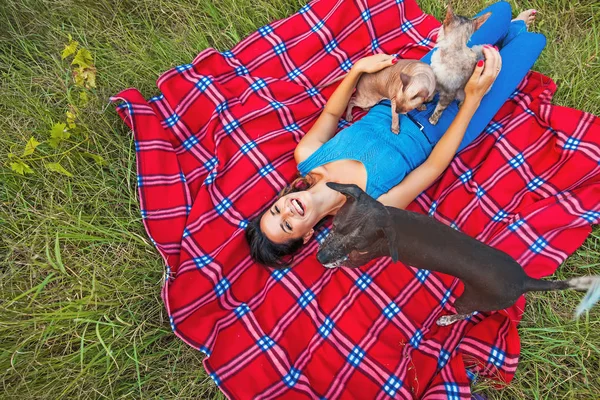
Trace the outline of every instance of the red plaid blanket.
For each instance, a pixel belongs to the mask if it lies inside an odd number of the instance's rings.
[[[479,375],[509,382],[517,366],[520,347],[517,326],[525,300],[503,312],[477,315],[449,327],[439,327],[434,323],[441,313],[453,311],[452,303],[463,287],[452,277],[415,269],[380,259],[360,269],[326,270],[315,261],[315,250],[328,229],[323,228],[302,252],[291,270],[271,271],[251,262],[243,233],[248,220],[265,207],[296,173],[292,150],[317,117],[333,89],[323,85],[342,75],[357,59],[374,52],[396,53],[405,58],[419,58],[431,47],[440,23],[420,10],[414,0],[316,0],[289,18],[264,26],[226,53],[207,48],[190,64],[179,66],[163,74],[157,82],[162,94],[147,101],[136,89],[127,89],[112,99],[121,102],[117,111],[135,134],[141,214],[148,233],[168,266],[163,294],[173,331],[188,344],[206,353],[205,369],[228,398],[412,398],[470,399],[470,382]],[[599,217],[600,120],[589,114],[549,104],[556,85],[542,74],[530,73],[478,140],[459,155],[439,181],[410,206],[509,253],[518,260],[532,277],[550,275],[584,240]]]

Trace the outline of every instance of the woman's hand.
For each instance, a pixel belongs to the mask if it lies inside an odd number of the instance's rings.
[[[466,98],[479,102],[487,92],[492,85],[499,73],[502,65],[502,60],[498,51],[494,48],[490,46],[484,46],[483,51],[485,62],[483,60],[479,61],[471,77],[465,87]]]
[[[357,61],[353,67],[357,72],[364,73],[374,73],[379,71],[396,63],[398,59],[394,56],[385,54],[375,54],[377,55],[368,56],[361,59]]]

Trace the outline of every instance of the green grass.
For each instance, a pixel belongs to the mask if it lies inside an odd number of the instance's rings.
[[[3,0],[0,5],[0,156],[4,163],[0,168],[0,373],[3,398],[193,398],[218,399],[223,397],[201,367],[201,354],[172,335],[159,294],[164,269],[160,258],[148,239],[140,221],[135,183],[135,167],[131,136],[108,102],[108,97],[126,87],[138,87],[147,97],[156,93],[155,81],[161,72],[189,60],[209,45],[223,51],[263,24],[295,12],[305,1],[277,0],[102,0],[79,2],[68,0]],[[581,295],[572,293],[531,294],[520,332],[522,336],[522,360],[512,386],[497,393],[485,381],[475,388],[494,398],[597,398],[600,391],[600,313],[597,309],[577,323],[569,318]],[[548,36],[548,45],[536,67],[560,83],[554,102],[600,114],[600,65],[597,56],[600,44],[600,4],[592,0],[551,0],[535,2],[511,2],[519,9],[534,7],[540,11],[537,29]],[[20,154],[30,136],[45,140],[53,123],[64,122],[68,104],[78,104],[79,88],[73,87],[69,62],[59,59],[69,33],[92,53],[98,70],[97,89],[90,92],[90,104],[79,108],[76,133],[58,152],[45,145],[39,146],[29,163],[36,173],[23,177],[10,171],[8,153]],[[600,232],[597,228],[581,249],[560,268],[559,278],[600,272]],[[76,176],[71,178],[44,170],[44,161],[58,161]],[[488,2],[454,1],[456,10],[472,14]],[[426,11],[442,17],[441,5],[435,0],[420,1]],[[81,150],[103,156],[109,165],[101,167],[81,154]]]

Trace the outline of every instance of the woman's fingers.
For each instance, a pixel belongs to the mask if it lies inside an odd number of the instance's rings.
[[[476,65],[474,71],[465,88],[465,92],[468,96],[472,96],[481,99],[489,89],[497,77],[501,67],[502,61],[499,52],[494,48],[490,46],[485,46],[483,49],[483,54],[486,60],[480,60]]]
[[[386,67],[394,64],[395,63],[394,58],[395,60],[395,56],[391,55],[384,54],[380,54],[375,56],[379,58],[379,59],[382,64],[382,67]]]
[[[484,60],[479,60],[477,63],[473,73],[470,79],[470,81],[478,81],[480,78],[484,70],[485,65]]]
[[[483,72],[483,76],[487,78],[491,78],[495,79],[498,74],[500,70],[501,62],[501,58],[499,52],[490,46],[483,47],[483,52],[485,59],[485,67]]]
[[[375,54],[377,55],[368,56],[358,61],[361,63],[363,72],[372,73],[377,72],[381,70],[394,64],[397,60],[395,55],[381,54]]]

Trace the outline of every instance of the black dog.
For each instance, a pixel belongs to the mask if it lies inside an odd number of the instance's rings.
[[[521,295],[530,291],[547,291],[571,289],[580,291],[589,290],[587,295],[577,309],[577,315],[591,307],[600,298],[600,277],[594,276],[574,278],[564,281],[549,281],[534,279],[526,275],[520,265],[509,255],[424,215],[383,205],[368,195],[357,186],[332,183],[326,183],[329,187],[345,195],[348,199],[334,218],[332,231],[322,244],[316,258],[329,269],[341,265],[357,267],[377,257],[390,256],[394,262],[398,260],[413,267],[440,272],[460,278],[464,285],[464,291],[454,304],[458,314],[442,317],[437,321],[438,325],[448,325],[458,320],[466,318],[476,311],[482,312],[499,310],[512,306]]]

